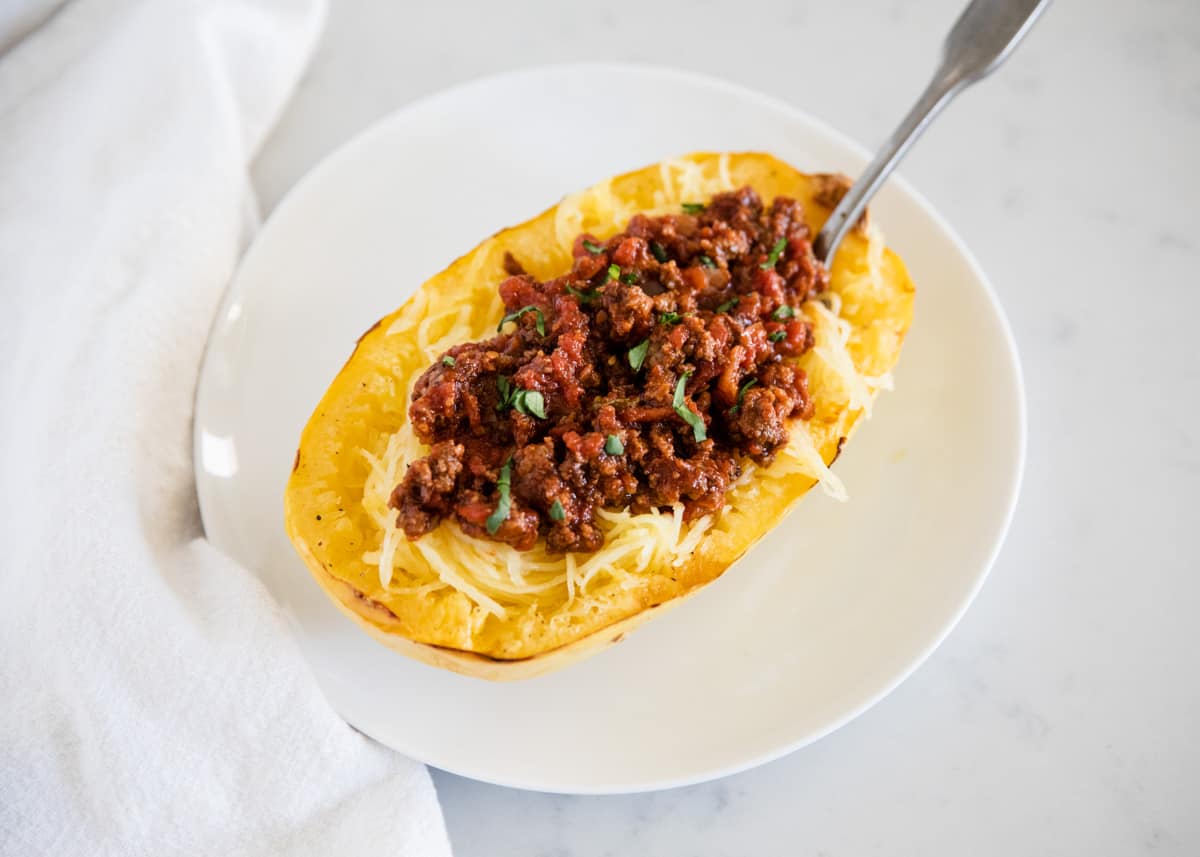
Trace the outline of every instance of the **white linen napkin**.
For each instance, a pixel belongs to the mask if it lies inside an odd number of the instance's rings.
[[[303,70],[324,18],[321,0],[74,0],[57,9],[40,0],[50,17],[0,58],[0,747],[0,853],[7,855],[446,855],[450,851],[433,787],[425,768],[361,737],[338,718],[319,694],[273,602],[254,576],[225,559],[202,539],[192,477],[189,424],[198,365],[212,314],[255,218],[247,166]]]

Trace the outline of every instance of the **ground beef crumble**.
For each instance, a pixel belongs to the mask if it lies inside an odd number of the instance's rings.
[[[574,242],[572,271],[540,283],[509,255],[499,291],[509,315],[494,338],[453,346],[417,380],[408,412],[417,437],[430,446],[429,455],[412,463],[390,497],[400,528],[414,540],[452,517],[466,533],[530,550],[542,535],[550,551],[595,551],[604,541],[595,517],[598,508],[651,512],[683,503],[688,519],[719,510],[744,458],[766,465],[787,440],[789,421],[813,413],[804,372],[791,360],[813,347],[813,333],[798,309],[804,299],[826,288],[829,275],[813,254],[800,203],[780,196],[767,208],[752,188],[716,195],[706,206],[686,205],[680,214],[632,217],[624,231],[604,241],[583,233]]]

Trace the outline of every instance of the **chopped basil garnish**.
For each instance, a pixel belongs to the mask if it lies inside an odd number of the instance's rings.
[[[604,450],[607,454],[616,456],[624,454],[624,447],[620,438],[614,434],[609,434],[606,439]]]
[[[779,307],[772,313],[771,318],[776,321],[783,321],[789,319],[794,318],[795,314],[795,309],[788,305],[783,305]]]
[[[454,357],[447,355],[442,358],[442,365],[453,368],[456,364],[456,361]]]
[[[513,391],[513,387],[508,377],[504,376],[497,376],[496,383],[500,398],[496,406],[496,410],[502,410],[510,405]]]
[[[566,284],[565,288],[568,293],[574,296],[583,304],[589,304],[600,298],[596,292],[584,292],[574,288]]]
[[[649,245],[650,252],[659,263],[666,263],[669,257],[664,247],[659,243],[653,240]]]
[[[497,484],[499,495],[499,500],[496,508],[486,521],[486,528],[489,535],[495,535],[504,521],[508,519],[511,508],[510,490],[511,484],[511,455],[505,462],[501,469]]]
[[[625,273],[620,276],[620,281],[623,283],[632,285],[638,283],[638,278],[637,274],[633,272]]]
[[[604,282],[606,283],[618,278],[621,274],[620,266],[614,263],[609,266],[607,270],[607,276]]]
[[[679,323],[682,317],[681,315],[672,311],[660,314],[659,319],[659,324],[664,325],[673,325]]]
[[[590,240],[584,239],[582,243],[585,249],[593,254],[598,254],[604,252],[606,248],[602,245],[591,242]]]
[[[537,306],[529,305],[518,310],[503,317],[497,328],[498,334],[505,324],[511,321],[515,322],[524,314],[530,312],[536,313],[536,328],[540,336],[545,336],[545,320],[542,312]]]
[[[712,269],[717,267],[716,263],[707,255],[700,255],[698,258],[699,263],[704,267]]]
[[[717,313],[725,313],[737,306],[739,302],[739,298],[734,298],[723,303],[718,306],[715,311]]]
[[[522,414],[542,419],[546,419],[544,394],[535,390],[525,390],[511,383],[510,379],[505,376],[497,376],[497,387],[500,397],[495,410],[503,410],[510,407]]]
[[[682,204],[682,209],[685,213],[694,215],[701,213],[705,210],[706,205],[702,203],[690,203],[686,202]]]
[[[560,522],[564,520],[565,516],[565,511],[563,506],[560,501],[556,499],[551,506],[549,510],[549,516],[553,521]]]
[[[736,404],[728,411],[731,415],[736,413],[740,408],[746,392],[752,387],[758,383],[756,378],[751,378],[740,386],[737,395]]]
[[[781,330],[771,333],[768,338],[772,342],[779,342],[783,340],[786,336],[786,331]]]
[[[523,414],[541,419],[546,419],[544,396],[540,391],[518,389],[514,395],[512,403],[515,410]]]
[[[649,344],[648,339],[630,349],[627,355],[629,364],[635,372],[640,370],[644,362],[647,355]]]
[[[760,265],[761,269],[766,270],[773,269],[784,250],[787,246],[788,242],[786,238],[780,238],[773,246],[766,261]]]
[[[700,443],[706,439],[706,433],[704,419],[685,405],[685,393],[686,383],[692,373],[688,372],[680,377],[674,390],[673,407],[678,416],[679,416],[692,427],[695,440]]]

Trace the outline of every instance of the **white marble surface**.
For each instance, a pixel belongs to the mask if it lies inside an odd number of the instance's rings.
[[[907,161],[903,172],[941,209],[974,249],[1003,298],[1023,354],[1030,408],[1030,449],[1025,487],[1009,540],[981,597],[943,647],[894,694],[842,731],[779,762],[708,785],[655,794],[597,799],[527,794],[435,774],[459,857],[642,855],[1200,854],[1200,563],[1196,552],[1200,513],[1200,363],[1196,332],[1200,307],[1200,6],[1193,0],[1141,3],[1059,0],[1007,68],[954,105]],[[880,140],[920,88],[960,2],[675,2],[415,4],[335,0],[324,46],[254,173],[267,208],[322,155],[375,119],[428,92],[500,69],[579,58],[644,61],[702,70],[787,98],[869,145]]]

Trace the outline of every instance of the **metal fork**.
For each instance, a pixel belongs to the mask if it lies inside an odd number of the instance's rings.
[[[923,94],[835,208],[814,241],[814,255],[829,265],[843,238],[911,146],[952,99],[967,87],[989,75],[1005,61],[1048,5],[1051,0],[973,0],[962,13],[944,41],[941,64]]]

